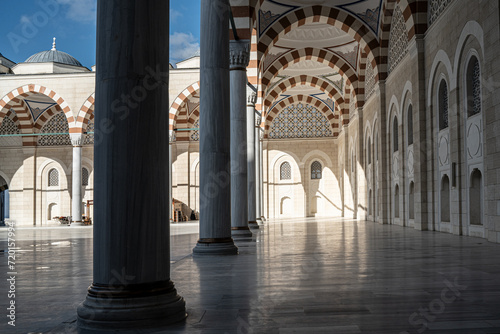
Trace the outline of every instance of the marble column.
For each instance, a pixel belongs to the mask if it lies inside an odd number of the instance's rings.
[[[82,215],[82,154],[83,134],[77,133],[70,134],[73,150],[72,178],[72,219],[71,226],[83,226]]]
[[[196,246],[193,250],[193,255],[236,255],[238,251],[231,236],[230,137],[230,85],[229,62],[229,19],[230,9],[229,0],[220,0],[216,2],[209,0],[201,0],[201,17],[200,100],[200,226],[199,239]]]
[[[246,111],[247,89],[247,67],[249,63],[250,51],[250,45],[249,41],[230,41],[230,48],[230,124],[231,178],[231,227],[233,240],[245,240],[252,239],[252,233],[249,228],[248,213],[249,210],[247,189],[248,185],[247,164],[247,120]]]
[[[255,130],[255,157],[256,157],[255,161],[256,169],[255,167],[256,187],[256,219],[257,223],[262,224],[263,222],[262,218],[263,214],[262,205],[262,182],[261,173],[262,163],[260,135],[260,124],[262,119],[260,115],[256,114],[254,132]]]
[[[81,330],[91,330],[100,333],[106,331],[136,331],[143,328],[157,328],[186,319],[185,301],[178,295],[170,276],[169,183],[169,140],[168,136],[169,120],[169,42],[169,2],[161,0],[122,0],[118,1],[97,1],[97,61],[95,119],[95,131],[99,138],[94,147],[94,169],[95,173],[94,196],[94,223],[93,282],[89,288],[86,299],[78,309],[78,325]]]
[[[258,227],[257,218],[257,205],[256,182],[257,171],[256,166],[256,153],[258,152],[256,149],[255,112],[256,93],[252,92],[248,95],[247,112],[247,140],[248,146],[247,150],[248,154],[247,160],[248,176],[248,224],[253,229]]]

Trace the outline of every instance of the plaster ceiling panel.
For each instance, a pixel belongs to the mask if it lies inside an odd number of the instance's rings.
[[[337,27],[322,23],[314,23],[308,24],[293,29],[289,32],[279,39],[279,45],[283,47],[294,48],[309,47],[322,48],[329,47],[351,43],[357,43],[353,38]]]
[[[335,53],[341,57],[347,62],[356,70],[357,70],[359,44],[355,41],[345,44],[332,47],[327,47],[325,48]]]
[[[313,6],[317,5],[331,7],[335,7],[347,11],[358,19],[378,36],[379,25],[381,14],[381,10],[382,0],[360,0],[356,1],[334,0],[266,0],[259,9],[258,24],[258,30],[259,38],[264,34],[267,29],[283,16],[299,8]]]

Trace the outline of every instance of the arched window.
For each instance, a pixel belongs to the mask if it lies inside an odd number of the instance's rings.
[[[281,164],[280,169],[280,180],[291,180],[291,167],[290,163],[286,162],[285,162]]]
[[[408,146],[412,145],[414,141],[413,134],[413,114],[412,105],[410,105],[408,109],[407,117],[408,127]]]
[[[442,80],[439,87],[439,130],[442,130],[448,128],[449,124],[449,108],[448,89],[447,84],[445,80]]]
[[[467,111],[468,117],[470,117],[480,113],[481,111],[481,77],[479,61],[476,57],[472,57],[469,62],[467,69]]]
[[[367,151],[367,156],[368,164],[370,165],[372,161],[371,160],[371,140],[369,137],[368,142],[367,149],[368,153]]]
[[[57,170],[57,169],[54,168],[50,170],[48,174],[48,185],[49,187],[54,186],[59,186],[59,174]]]
[[[398,140],[399,142],[398,124],[397,116],[396,118],[395,116],[393,123],[393,146],[394,152],[397,152],[399,149]]]
[[[474,169],[471,175],[469,196],[470,216],[470,224],[475,225],[483,225],[482,218],[482,199],[483,195],[482,184],[482,174],[478,169]]]
[[[399,202],[399,186],[397,185],[395,186],[394,197],[394,216],[395,218],[399,218],[400,217]]]
[[[82,168],[82,186],[88,186],[89,184],[89,172],[86,168]]]
[[[322,166],[320,162],[316,161],[312,163],[311,168],[311,179],[322,179]]]
[[[447,175],[444,175],[441,182],[441,221],[444,222],[450,222],[450,184],[449,179]]]

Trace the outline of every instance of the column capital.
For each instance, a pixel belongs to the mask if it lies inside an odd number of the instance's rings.
[[[255,106],[257,99],[257,94],[256,92],[251,90],[247,90],[247,106],[250,107],[255,107]]]
[[[262,117],[261,115],[256,113],[255,124],[256,127],[260,127],[262,122]]]
[[[250,42],[247,40],[240,40],[236,41],[230,41],[230,70],[245,70],[249,64],[250,58]]]
[[[70,133],[70,137],[72,145],[75,147],[79,147],[83,145],[83,141],[84,137],[82,133]]]

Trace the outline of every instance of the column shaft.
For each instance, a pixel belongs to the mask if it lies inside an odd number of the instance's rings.
[[[255,158],[256,156],[255,162],[256,168],[255,166],[256,188],[256,220],[258,223],[262,223],[262,180],[261,175],[262,161],[261,157],[262,150],[261,152],[260,133],[260,125],[261,117],[259,116],[256,121],[254,125],[255,139],[254,144],[255,142]]]
[[[255,114],[255,104],[256,94],[254,93],[248,97],[247,110],[247,153],[248,185],[247,189],[248,201],[248,222],[250,226],[257,226],[257,205],[256,182],[257,169],[256,166],[256,146],[255,144],[256,140],[255,121],[256,123]]]
[[[80,328],[98,331],[161,327],[167,324],[183,320],[186,316],[184,300],[178,295],[170,278],[170,244],[168,192],[169,184],[168,92],[169,62],[169,2],[160,0],[122,0],[118,1],[99,1],[97,20],[97,67],[96,84],[94,169],[95,173],[94,198],[94,260],[93,281],[85,301],[78,309],[78,323]]]
[[[72,226],[79,226],[83,225],[82,216],[82,143],[83,134],[71,134],[71,138],[73,146],[73,155],[72,178]]]
[[[231,131],[230,140],[231,162],[231,223],[232,235],[234,239],[243,240],[252,238],[252,233],[250,232],[248,218],[248,202],[247,189],[248,185],[247,168],[247,128],[246,105],[247,75],[246,71],[249,61],[249,41],[231,41],[230,46],[230,80],[231,84],[230,99],[230,127]]]
[[[201,0],[201,27],[200,106],[200,225],[199,241],[193,251],[195,255],[212,254],[237,254],[237,249],[231,236],[230,149],[230,96],[229,53],[229,19],[230,9],[229,0],[219,0],[215,2],[210,0]]]

